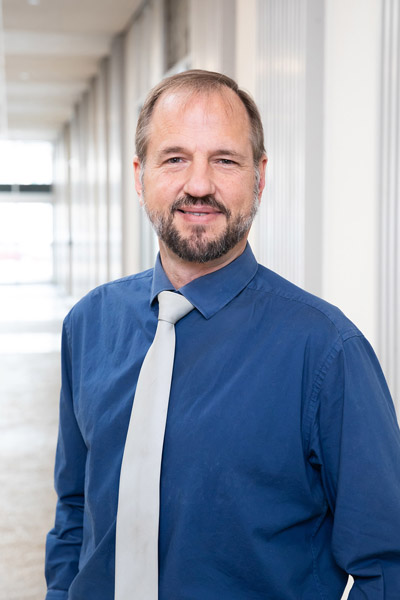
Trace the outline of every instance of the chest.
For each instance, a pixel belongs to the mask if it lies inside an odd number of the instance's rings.
[[[295,477],[303,462],[302,431],[308,377],[304,376],[307,359],[307,340],[297,333],[267,322],[263,316],[257,319],[243,311],[241,319],[204,319],[194,312],[177,324],[175,359],[165,436],[163,464],[167,475],[169,465],[185,479],[205,472],[209,479],[213,473],[220,478],[235,472],[245,479],[259,476],[260,480],[281,481],[283,477]],[[93,346],[80,357],[81,375],[75,390],[76,413],[89,451],[101,453],[103,448],[112,448],[118,455],[122,454],[140,367],[154,332],[150,328],[126,333],[105,352],[110,337],[99,335]]]

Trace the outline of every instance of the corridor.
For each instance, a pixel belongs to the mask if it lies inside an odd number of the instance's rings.
[[[98,285],[153,267],[159,244],[135,189],[133,168],[137,119],[149,90],[164,77],[195,69],[216,71],[234,78],[255,100],[263,123],[268,160],[265,189],[249,240],[257,261],[295,284],[337,306],[359,327],[376,351],[400,415],[400,232],[398,174],[400,159],[400,3],[395,0],[157,0],[0,0],[0,583],[0,600],[44,600],[46,592],[44,573],[45,538],[54,521],[56,497],[52,484],[58,421],[61,323],[73,302]]]
[[[2,519],[0,542],[0,600],[38,600],[44,598],[45,592],[43,569],[44,544],[46,532],[52,525],[54,517],[55,495],[53,488],[53,469],[58,417],[60,331],[62,319],[68,310],[68,304],[51,285],[21,285],[17,286],[0,286],[0,460],[1,464],[0,481],[1,489],[0,512]]]

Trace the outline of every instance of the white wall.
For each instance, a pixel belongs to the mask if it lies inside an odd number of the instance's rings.
[[[190,23],[191,35],[191,67],[222,72],[235,78],[235,66],[236,4],[235,0],[205,0],[199,1],[191,0],[191,19]]]
[[[399,312],[400,296],[400,210],[399,205],[400,183],[400,29],[400,5],[398,0],[383,0],[381,52],[381,67],[379,137],[379,178],[378,193],[380,232],[379,305],[379,346],[380,356],[397,402],[397,406],[400,415],[400,316]]]
[[[65,293],[70,294],[72,286],[71,255],[71,221],[70,180],[70,128],[67,124],[60,135],[58,142],[55,146],[54,159],[54,249],[53,255],[54,265],[54,278],[61,287]]]
[[[121,278],[123,265],[122,260],[122,208],[123,172],[123,148],[122,143],[123,137],[124,81],[124,62],[123,49],[124,39],[121,34],[114,41],[110,57],[107,63],[107,117],[106,121],[107,133],[108,200],[108,253],[109,279]]]
[[[380,0],[326,0],[325,77],[325,134],[324,187],[323,294],[325,298],[341,307],[348,316],[353,319],[375,346],[377,341],[378,241],[377,166],[378,160],[379,68]]]
[[[257,223],[257,255],[260,261],[297,284],[304,286],[304,229],[305,207],[305,134],[307,58],[306,53],[306,0],[287,0],[283,3],[276,0],[259,1],[257,5],[257,17],[256,38],[257,42],[256,77],[256,98],[264,124],[265,143],[269,161],[267,169],[267,184]]]

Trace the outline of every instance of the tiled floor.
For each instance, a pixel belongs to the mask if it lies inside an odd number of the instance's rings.
[[[28,286],[0,286],[0,462],[0,600],[39,600],[44,598],[45,590],[43,571],[44,542],[46,533],[51,526],[54,518],[55,496],[53,489],[53,467],[58,417],[60,328],[62,319],[70,307],[53,286]]]

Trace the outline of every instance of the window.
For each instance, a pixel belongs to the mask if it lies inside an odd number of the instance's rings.
[[[49,282],[52,278],[53,264],[52,252],[53,246],[53,208],[51,191],[52,177],[52,144],[44,141],[34,142],[12,141],[0,140],[0,284]]]
[[[9,140],[0,140],[0,184],[14,185],[19,184],[29,185],[36,184],[51,184],[53,179],[52,172],[52,159],[53,147],[50,142],[42,141],[29,142]]]
[[[16,201],[12,202],[0,202],[0,283],[16,283],[49,282],[52,278],[53,209],[52,204],[47,202],[31,202]]]

